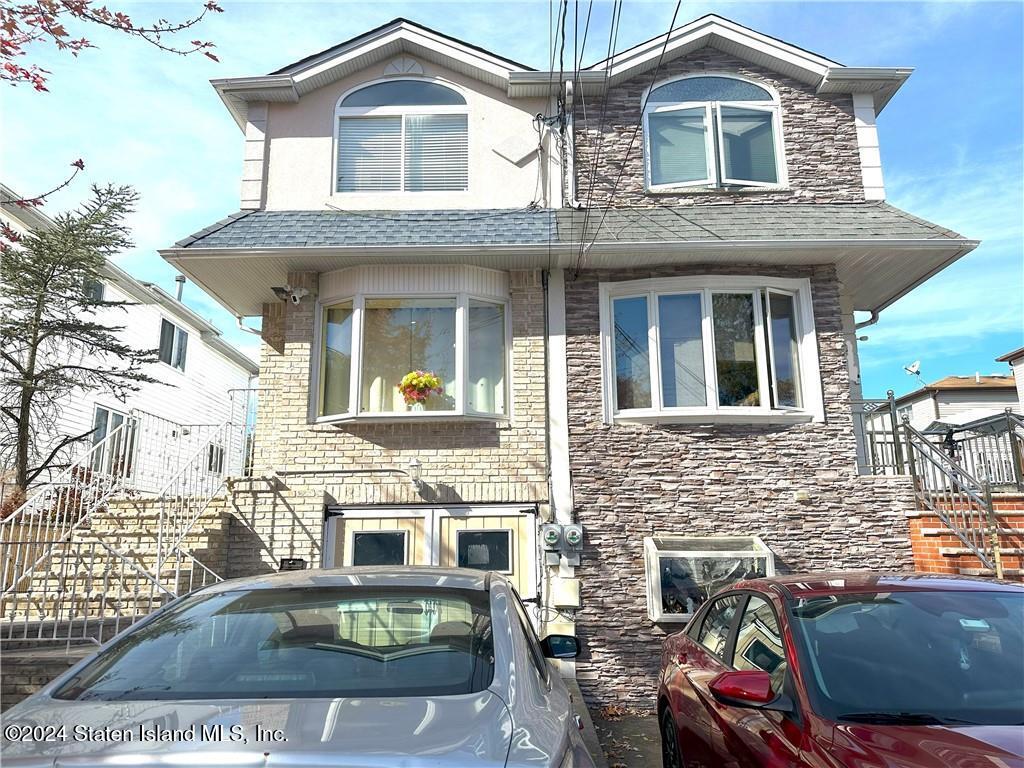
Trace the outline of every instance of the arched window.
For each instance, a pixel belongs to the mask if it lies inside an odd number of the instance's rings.
[[[336,191],[340,193],[359,192],[385,192],[464,191],[468,190],[468,121],[466,101],[456,90],[436,82],[419,79],[402,79],[373,83],[344,95],[337,108],[337,146]]]
[[[686,76],[652,87],[646,102],[644,118],[647,186],[652,191],[668,191],[681,187],[704,186],[720,187],[775,186],[785,184],[785,167],[781,141],[779,100],[763,86],[729,75]]]

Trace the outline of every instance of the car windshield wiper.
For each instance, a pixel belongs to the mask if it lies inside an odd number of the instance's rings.
[[[975,722],[958,718],[943,716],[925,712],[859,712],[842,714],[837,717],[838,720],[866,723],[900,725],[977,725]]]

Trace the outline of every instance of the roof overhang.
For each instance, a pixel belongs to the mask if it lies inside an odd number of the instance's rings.
[[[834,264],[844,292],[850,295],[856,310],[881,311],[924,281],[975,248],[979,241],[946,238],[942,239],[841,240],[827,239],[700,241],[597,242],[584,251],[585,269],[625,269],[684,264],[803,265]],[[359,265],[460,264],[512,270],[558,268],[573,269],[580,255],[580,244],[563,243],[522,245],[300,247],[267,249],[227,248],[171,248],[159,253],[236,316],[261,315],[263,304],[278,301],[271,287],[286,285],[289,271],[322,272]]]
[[[404,54],[435,63],[510,93],[509,87],[512,74],[534,75],[532,70],[516,63],[406,20],[397,20],[267,76],[217,79],[211,82],[239,126],[244,129],[249,102],[294,102],[306,94],[375,65],[394,59]]]
[[[819,93],[869,93],[873,95],[876,113],[880,112],[912,72],[912,68],[875,68],[849,67],[713,14],[709,14],[674,30],[667,35],[661,35],[591,66],[580,72],[574,88],[585,95],[597,95],[627,80],[657,68],[659,61],[675,59],[705,47],[711,47],[815,87]]]

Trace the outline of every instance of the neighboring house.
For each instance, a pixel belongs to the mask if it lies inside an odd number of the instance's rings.
[[[745,574],[829,568],[908,568],[913,563],[906,514],[915,508],[908,477],[859,476],[851,401],[860,398],[854,311],[877,313],[978,244],[886,204],[875,120],[911,70],[847,67],[711,14],[572,75],[538,71],[401,19],[264,76],[213,81],[215,88],[245,136],[241,210],[160,253],[240,318],[262,316],[263,351],[253,478],[235,484],[230,576],[293,567],[388,563],[428,563],[486,568],[510,574],[542,632],[576,629],[588,647],[575,669],[590,700],[652,705],[660,644],[716,587]],[[422,406],[407,405],[398,387],[406,373],[433,371],[443,384]]]
[[[159,383],[146,383],[122,400],[103,390],[70,393],[59,403],[52,436],[87,436],[71,453],[78,454],[101,441],[126,420],[138,425],[133,458],[139,487],[157,491],[173,467],[155,465],[152,441],[179,442],[178,454],[203,447],[194,444],[201,430],[188,430],[187,426],[216,425],[232,420],[245,422],[245,392],[258,372],[258,365],[225,341],[214,326],[154,284],[135,279],[109,260],[103,268],[101,281],[87,288],[104,300],[129,302],[128,306],[99,309],[95,320],[109,326],[120,326],[119,340],[135,349],[156,350],[160,361],[147,366],[146,372]],[[0,208],[0,220],[20,233],[53,225],[39,209],[3,202]],[[241,441],[235,444],[236,455],[224,455],[221,444],[211,446],[210,464],[241,467]],[[95,469],[111,469],[112,455],[108,452],[96,457]],[[19,196],[1,184],[2,201],[16,200]],[[95,358],[85,357],[84,364]]]
[[[910,424],[921,431],[933,426],[938,430],[943,425],[957,426],[1002,413],[1007,409],[1022,413],[1017,387],[1012,376],[976,374],[972,376],[948,376],[895,399],[899,420],[905,416],[909,417]]]
[[[1017,395],[1017,403],[1024,410],[1024,346],[997,358],[996,361],[1006,363],[1011,367]]]

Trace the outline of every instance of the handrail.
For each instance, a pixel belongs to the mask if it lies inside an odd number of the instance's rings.
[[[999,545],[998,527],[994,510],[989,483],[978,480],[919,431],[910,425],[909,419],[905,417],[903,423],[909,469],[914,482],[915,494],[922,505],[936,515],[944,524],[979,560],[985,567],[993,570],[997,578],[1002,578],[1002,568]]]

